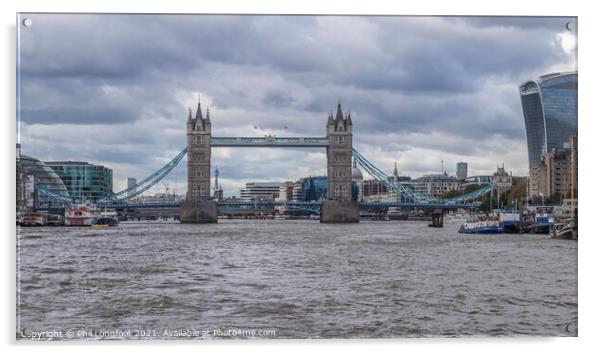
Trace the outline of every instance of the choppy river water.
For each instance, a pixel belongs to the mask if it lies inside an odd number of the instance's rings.
[[[457,233],[458,225],[447,223],[443,229],[428,228],[425,222],[398,221],[332,225],[306,220],[222,220],[216,225],[191,225],[151,223],[126,224],[103,230],[87,228],[22,228],[17,234],[17,337],[68,339],[159,338],[317,338],[528,335],[577,336],[577,241],[551,240],[547,235],[466,235]]]

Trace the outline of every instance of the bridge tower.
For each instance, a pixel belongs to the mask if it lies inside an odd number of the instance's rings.
[[[353,126],[350,112],[344,115],[339,101],[335,117],[330,113],[327,120],[326,131],[328,140],[327,155],[328,200],[322,206],[321,221],[325,223],[350,223],[359,221],[359,206],[352,198],[352,139],[353,135],[352,128]]]
[[[204,118],[203,115],[200,102],[197,107],[196,115],[193,119],[191,110],[189,110],[187,122],[187,183],[188,187],[186,197],[186,201],[181,204],[180,213],[180,219],[182,223],[212,223],[217,222],[217,208],[215,202],[211,200],[211,193],[210,186],[211,176],[210,171],[211,149],[211,124],[208,108]]]

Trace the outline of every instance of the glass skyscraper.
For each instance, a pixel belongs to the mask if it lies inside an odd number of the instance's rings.
[[[545,75],[535,80],[528,81],[520,85],[520,93],[524,117],[527,138],[529,166],[534,166],[539,162],[543,153],[548,152],[553,148],[562,148],[564,144],[568,142],[570,136],[577,133],[577,112],[578,76],[577,72],[565,72],[563,73],[554,73]]]
[[[316,177],[307,177],[302,179],[302,201],[316,201],[324,199],[327,197],[328,180],[326,176],[318,176]]]
[[[67,161],[44,162],[61,178],[71,197],[78,201],[86,201],[95,202],[113,192],[113,175],[112,170],[101,165],[94,165],[86,162]]]

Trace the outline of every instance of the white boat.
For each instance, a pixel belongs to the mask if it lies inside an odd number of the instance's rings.
[[[75,204],[65,210],[65,226],[90,226],[95,223],[96,219],[101,216],[100,211],[94,207],[84,204]]]

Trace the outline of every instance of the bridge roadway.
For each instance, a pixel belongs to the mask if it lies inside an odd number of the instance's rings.
[[[441,203],[410,203],[388,202],[372,202],[370,203],[359,203],[360,209],[372,209],[398,207],[403,210],[418,209],[478,209],[480,204]],[[278,206],[283,206],[298,209],[314,209],[321,206],[322,202],[290,202],[268,201],[260,202],[234,202],[218,203],[218,208],[222,210],[252,208],[258,209],[265,208],[272,208]],[[119,210],[124,209],[159,208],[178,208],[180,203],[109,203],[98,206],[113,208]]]

